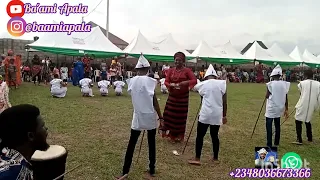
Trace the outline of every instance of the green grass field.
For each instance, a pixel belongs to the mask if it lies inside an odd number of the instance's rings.
[[[124,156],[130,132],[132,113],[131,97],[126,93],[121,97],[116,97],[114,91],[110,88],[109,97],[100,97],[96,86],[94,89],[95,97],[89,98],[82,97],[79,88],[69,85],[67,96],[63,99],[52,98],[48,86],[35,86],[31,84],[23,84],[19,89],[10,91],[10,99],[12,104],[30,103],[40,107],[42,114],[49,129],[48,143],[62,145],[69,151],[67,169],[71,169],[79,164],[83,166],[67,175],[66,180],[108,180],[121,173]],[[200,180],[211,179],[230,179],[229,172],[236,168],[254,167],[254,146],[265,146],[266,140],[264,109],[262,113],[253,139],[250,138],[253,127],[262,104],[266,89],[264,84],[228,84],[228,123],[220,129],[220,138],[221,144],[219,165],[211,164],[210,160],[212,149],[208,133],[205,139],[202,160],[202,166],[198,167],[188,165],[187,160],[194,156],[195,136],[195,128],[192,134],[184,156],[173,156],[172,150],[182,151],[183,144],[173,144],[157,136],[157,179],[167,180],[194,179]],[[295,125],[293,115],[282,126],[281,138],[279,150],[280,157],[287,152],[295,152],[308,161],[312,170],[312,179],[319,179],[320,175],[319,159],[320,155],[319,136],[319,113],[315,111],[313,123],[314,144],[306,143],[305,127],[303,127],[304,146],[298,146],[290,144],[295,140]],[[129,178],[133,180],[143,179],[144,172],[148,166],[148,160],[147,141],[144,140],[139,163],[135,164],[139,146],[139,141],[136,150],[133,164]],[[191,92],[190,99],[188,124],[186,133],[189,133],[200,103],[200,98],[197,93]],[[299,93],[296,84],[292,84],[289,95],[289,113],[292,111],[299,97]],[[167,97],[158,91],[158,95],[160,106],[163,111]]]

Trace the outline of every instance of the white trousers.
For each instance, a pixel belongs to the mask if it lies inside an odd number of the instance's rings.
[[[100,88],[100,93],[103,94],[108,94],[108,89],[106,88]]]
[[[161,91],[162,93],[166,93],[167,95],[168,91],[168,88],[167,90],[166,86],[161,86]]]
[[[59,89],[51,89],[51,94],[54,96],[61,98],[66,96],[67,88],[68,87],[62,87]]]
[[[89,94],[89,96],[93,96],[93,92],[91,88],[85,87],[83,88],[81,88],[81,92],[84,94]]]

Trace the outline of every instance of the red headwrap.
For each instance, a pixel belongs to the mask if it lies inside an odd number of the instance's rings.
[[[186,59],[186,58],[185,54],[182,52],[179,52],[175,53],[174,57],[174,61],[175,59],[179,59],[183,61],[184,63]]]

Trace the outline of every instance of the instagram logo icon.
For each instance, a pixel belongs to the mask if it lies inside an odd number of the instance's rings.
[[[7,29],[9,33],[13,36],[17,37],[22,36],[25,32],[26,21],[23,19],[19,17],[14,17],[10,19],[7,24]]]

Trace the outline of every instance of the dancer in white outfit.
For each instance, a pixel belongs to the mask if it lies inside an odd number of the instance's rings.
[[[79,81],[79,85],[81,89],[81,91],[84,97],[92,97],[94,96],[92,90],[93,84],[91,79],[86,76],[86,77],[82,79]]]
[[[67,83],[62,81],[63,80],[59,79],[59,75],[58,74],[54,74],[54,79],[50,81],[51,86],[50,91],[53,97],[60,98],[62,98],[66,96],[67,88]]]
[[[119,80],[120,79],[116,79],[118,80],[113,83],[115,90],[115,92],[117,96],[121,96],[123,92],[123,90],[122,90],[125,85],[125,83],[124,82]]]
[[[98,82],[98,87],[100,90],[101,96],[107,96],[108,94],[108,89],[110,85],[110,81],[108,81],[107,82],[106,77],[105,78],[104,76],[102,80]]]
[[[161,79],[160,78],[160,83],[161,91],[163,94],[167,94],[168,92],[168,90],[166,86],[165,85],[165,77]]]

